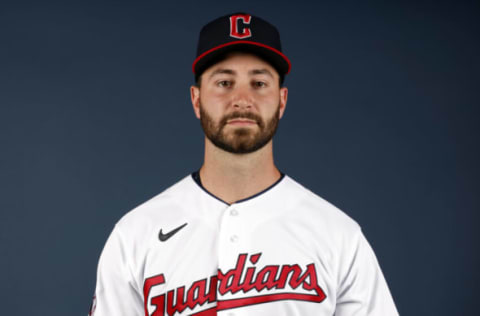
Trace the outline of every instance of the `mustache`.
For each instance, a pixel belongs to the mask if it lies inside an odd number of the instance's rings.
[[[237,111],[226,115],[221,119],[220,124],[221,127],[225,126],[229,120],[236,119],[247,119],[255,121],[260,127],[263,127],[263,122],[262,118],[258,115],[254,113],[250,112],[241,112]]]

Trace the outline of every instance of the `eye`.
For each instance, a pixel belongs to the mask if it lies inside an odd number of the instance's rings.
[[[222,81],[218,81],[217,84],[220,88],[221,87],[227,88],[232,86],[232,82],[228,80],[220,80]]]
[[[253,84],[254,87],[257,88],[262,88],[267,86],[267,84],[265,82],[261,81],[254,81]]]

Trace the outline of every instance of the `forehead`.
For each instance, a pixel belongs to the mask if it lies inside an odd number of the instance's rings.
[[[224,69],[231,70],[237,74],[243,71],[247,72],[251,72],[253,70],[267,70],[275,77],[279,76],[275,68],[261,58],[256,55],[244,52],[233,52],[228,54],[222,59],[218,62],[214,64],[204,71],[203,76],[205,77],[220,69]]]

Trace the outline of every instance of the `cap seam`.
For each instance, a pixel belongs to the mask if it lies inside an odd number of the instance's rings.
[[[199,60],[200,60],[206,56],[214,51],[227,46],[238,44],[248,44],[266,48],[274,52],[284,59],[287,62],[288,68],[285,74],[289,73],[291,68],[291,64],[289,60],[283,53],[276,49],[268,45],[252,41],[240,40],[242,41],[235,41],[227,43],[222,44],[212,48],[199,55],[195,60],[192,66],[192,70],[194,74],[196,74],[195,69],[195,67]]]

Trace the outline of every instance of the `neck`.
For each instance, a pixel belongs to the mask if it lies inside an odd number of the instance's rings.
[[[200,176],[203,186],[211,193],[226,202],[230,204],[236,201],[250,197],[262,191],[272,185],[282,176],[274,164],[273,157],[272,143],[271,141],[262,148],[252,153],[246,154],[235,154],[229,153],[215,146],[206,138],[205,145],[205,160],[203,165],[200,170]]]

